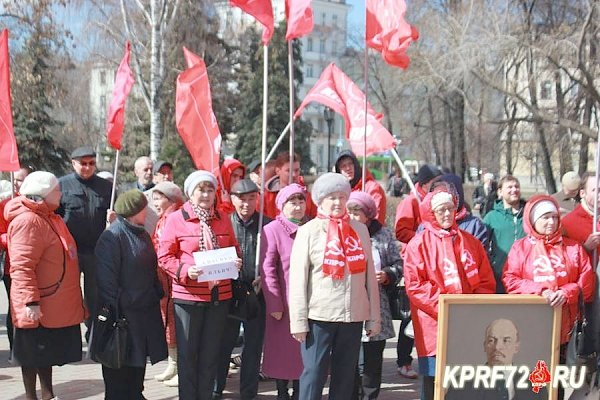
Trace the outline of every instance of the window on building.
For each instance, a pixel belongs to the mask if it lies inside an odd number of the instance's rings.
[[[102,85],[106,85],[106,73],[105,71],[101,71],[100,74],[100,84]]]
[[[307,64],[306,67],[306,77],[311,78],[314,76],[313,64]]]
[[[333,27],[337,27],[337,18],[338,18],[336,14],[333,14],[332,17],[332,25]]]
[[[326,13],[322,13],[322,25],[326,25]]]
[[[337,55],[337,41],[333,41],[332,44],[332,53],[333,55]]]
[[[544,100],[547,100],[552,98],[552,82],[548,80],[542,82],[540,94],[540,98]]]
[[[326,41],[325,39],[321,39],[320,42],[320,53],[324,54],[326,51]]]
[[[312,52],[313,50],[313,40],[312,38],[308,38],[307,41],[307,50],[308,52]]]

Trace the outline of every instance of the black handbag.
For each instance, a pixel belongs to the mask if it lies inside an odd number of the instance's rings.
[[[592,346],[592,334],[590,331],[591,326],[586,316],[584,305],[582,289],[579,289],[578,302],[578,314],[570,334],[570,338],[566,350],[566,364],[572,366],[587,366],[589,371],[594,371],[597,367],[596,361],[597,355]]]
[[[255,319],[259,315],[260,306],[257,294],[251,286],[240,280],[232,280],[232,291],[233,295],[230,305],[229,317],[235,319],[243,321],[247,321]]]
[[[401,285],[401,280],[397,280],[399,281],[388,291],[388,296],[390,304],[391,315],[393,320],[403,320],[410,319],[411,315],[410,304],[404,285]]]
[[[93,323],[90,348],[91,348],[91,358],[96,361],[109,368],[118,369],[122,367],[127,357],[128,349],[127,343],[128,337],[127,321],[125,317],[119,314],[118,308],[119,296],[117,296],[117,305],[113,314],[109,306],[104,306],[98,314]]]

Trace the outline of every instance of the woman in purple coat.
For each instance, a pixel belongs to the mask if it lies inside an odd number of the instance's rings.
[[[277,399],[298,399],[299,378],[303,370],[303,365],[300,352],[300,343],[291,336],[288,303],[289,270],[291,250],[298,226],[304,221],[306,208],[306,191],[304,187],[294,183],[281,189],[276,198],[276,205],[280,213],[275,220],[265,226],[263,230],[261,249],[261,263],[262,289],[266,305],[266,321],[262,370],[267,376],[276,379],[278,395]],[[293,381],[293,393],[291,398],[288,391],[289,379]]]

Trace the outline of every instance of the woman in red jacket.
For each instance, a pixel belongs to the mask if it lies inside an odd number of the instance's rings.
[[[189,199],[180,210],[169,215],[159,241],[159,266],[172,278],[172,294],[175,311],[175,326],[177,345],[177,361],[179,385],[179,398],[184,399],[210,399],[212,395],[213,381],[215,376],[221,341],[232,295],[231,279],[205,282],[197,282],[203,270],[195,265],[193,253],[234,246],[239,256],[239,247],[229,217],[215,208],[217,181],[212,173],[200,170],[189,174],[184,183],[184,190]],[[241,258],[236,261],[237,268],[241,268]]]
[[[425,229],[419,233],[408,243],[403,254],[404,262],[404,276],[406,288],[411,304],[411,315],[414,327],[415,342],[419,361],[419,373],[422,377],[421,400],[433,399],[437,337],[438,299],[440,294],[490,294],[495,292],[496,283],[485,251],[480,241],[470,234],[459,230],[456,221],[456,209],[457,199],[445,189],[439,189],[427,194],[420,205],[420,213]]]
[[[562,236],[560,228],[560,219],[559,206],[555,199],[548,195],[535,195],[526,203],[523,220],[524,230],[527,236],[516,241],[511,248],[504,266],[502,279],[508,294],[536,294],[544,297],[552,307],[562,307],[561,342],[561,363],[564,363],[566,345],[569,339],[569,333],[578,315],[578,297],[581,289],[585,302],[591,301],[594,293],[595,283],[595,275],[592,269],[588,255],[581,245],[573,240]],[[562,391],[559,387],[559,398],[562,398]]]
[[[160,307],[163,320],[168,348],[168,365],[164,372],[154,377],[158,381],[163,382],[168,386],[178,386],[177,367],[177,352],[174,315],[174,307],[171,292],[171,279],[162,268],[158,268],[158,277],[165,294],[160,301]],[[159,219],[156,225],[152,238],[155,251],[159,250],[159,241],[161,236],[168,216],[182,207],[183,203],[183,195],[181,189],[174,183],[167,181],[159,182],[153,189],[152,194],[153,205]]]
[[[53,212],[58,207],[61,194],[58,180],[50,172],[36,171],[27,176],[21,187],[20,196],[8,202],[5,208],[4,215],[9,224],[7,238],[11,264],[11,314],[15,329],[13,343],[12,358],[21,368],[27,399],[36,399],[36,380],[39,375],[43,399],[54,398],[52,383],[52,366],[81,361],[81,339],[80,324],[86,316],[80,286],[76,244],[62,219]]]

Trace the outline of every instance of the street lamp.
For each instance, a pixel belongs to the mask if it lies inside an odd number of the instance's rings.
[[[334,113],[332,109],[328,107],[325,107],[323,111],[325,121],[327,122],[328,130],[327,154],[327,171],[329,172],[330,171],[330,167],[331,145],[330,146],[331,141],[331,137],[333,129],[334,117]]]

